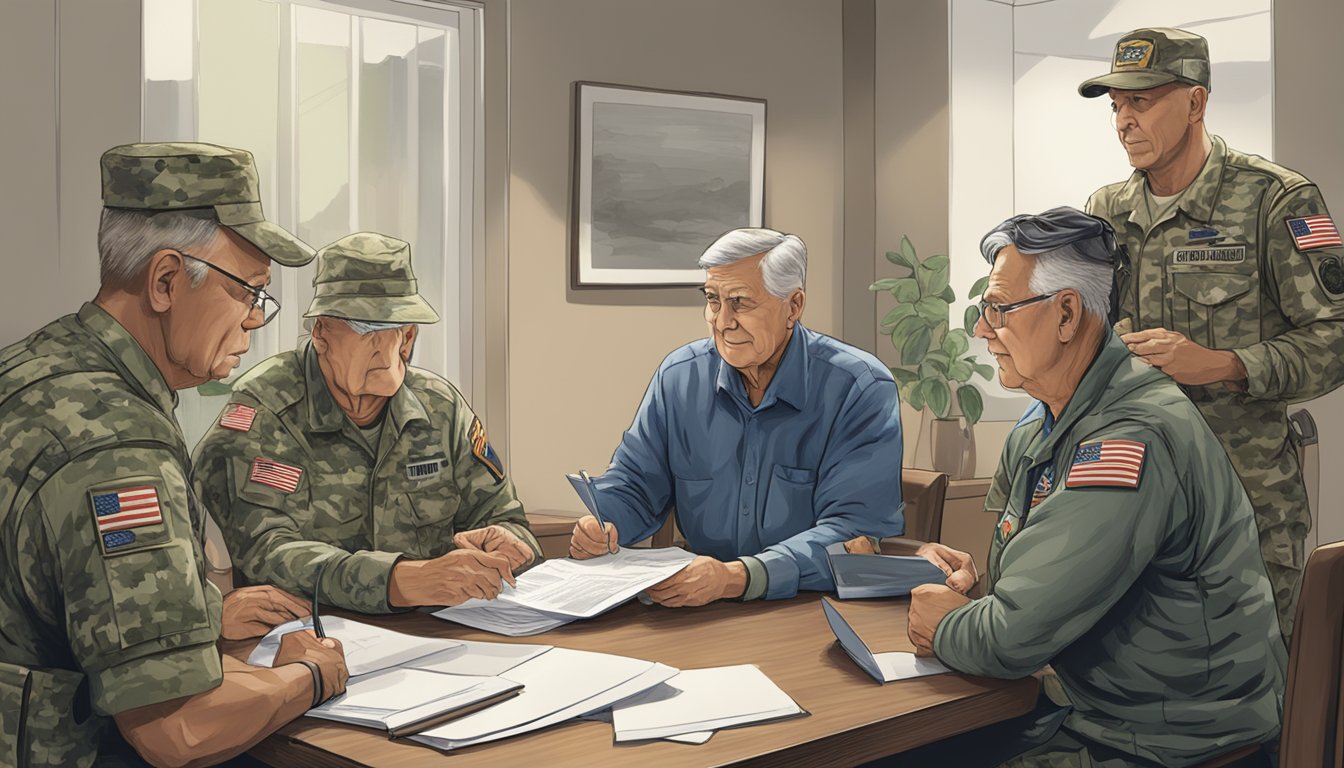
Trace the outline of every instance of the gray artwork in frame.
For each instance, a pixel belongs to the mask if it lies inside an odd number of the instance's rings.
[[[575,88],[574,217],[572,232],[572,280],[575,287],[700,285],[705,274],[695,264],[702,251],[718,236],[734,227],[761,227],[763,215],[766,101],[714,94],[677,92],[579,81]]]

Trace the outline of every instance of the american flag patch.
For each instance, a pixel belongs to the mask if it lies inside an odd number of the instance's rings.
[[[1112,439],[1079,444],[1065,482],[1066,489],[1085,487],[1105,487],[1138,488],[1146,449],[1145,444],[1136,441]]]
[[[1327,215],[1316,215],[1307,217],[1287,220],[1287,226],[1298,250],[1304,251],[1319,248],[1344,245],[1339,233],[1331,218]]]
[[[249,476],[249,480],[278,489],[286,493],[291,493],[297,489],[303,472],[301,468],[291,466],[263,458],[257,457],[252,464]]]
[[[230,404],[226,408],[219,421],[219,426],[230,429],[243,432],[249,431],[256,416],[256,410],[249,406],[241,404]]]
[[[161,524],[163,521],[156,489],[153,485],[143,485],[95,494],[92,496],[99,534]]]
[[[1045,500],[1051,492],[1053,486],[1052,481],[1053,467],[1047,467],[1041,476],[1036,486],[1033,490],[1029,508],[1033,508]]]

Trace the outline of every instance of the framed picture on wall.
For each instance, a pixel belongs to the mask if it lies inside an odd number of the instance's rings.
[[[695,264],[704,249],[721,234],[733,228],[762,226],[763,211],[766,101],[707,93],[686,93],[579,81],[575,92],[576,138],[573,175],[572,280],[575,287],[700,285],[704,274]]]

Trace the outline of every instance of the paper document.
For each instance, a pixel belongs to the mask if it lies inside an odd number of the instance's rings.
[[[714,735],[714,731],[699,731],[665,737],[661,740],[696,745],[704,744]],[[607,709],[583,715],[581,719],[607,723],[612,723],[612,709]]]
[[[335,616],[326,616],[321,620],[327,636],[341,640],[349,674],[353,677],[400,665],[417,658],[459,646],[459,642],[454,640],[414,636]],[[290,622],[277,626],[261,640],[249,656],[248,663],[254,666],[273,667],[282,636],[291,632],[312,628],[311,618]]]
[[[846,653],[863,669],[880,682],[887,682],[952,672],[953,671],[933,657],[919,657],[907,652],[889,652],[874,654],[827,598],[822,598],[822,606],[827,622]]]
[[[497,676],[504,675],[516,666],[551,650],[553,646],[543,645],[499,643],[463,640],[458,647],[443,651],[409,662],[406,666],[447,674]]]
[[[513,636],[528,635],[546,631],[578,618],[591,618],[628,600],[643,590],[677,573],[694,559],[695,555],[678,548],[642,549],[623,548],[616,553],[587,560],[560,559],[549,560],[518,576],[516,587],[505,587],[495,600],[472,599],[434,613],[438,617],[488,631]]]
[[[613,725],[617,742],[664,738],[684,733],[701,732],[804,715],[805,711],[753,664],[682,671],[675,677],[652,689],[613,706]]]
[[[396,667],[350,679],[344,693],[308,711],[308,716],[383,730],[394,736],[413,731],[417,727],[459,714],[467,714],[482,705],[490,705],[522,689],[520,684],[500,677],[465,676]]]
[[[828,550],[828,560],[835,580],[837,595],[840,599],[898,596],[909,595],[914,587],[924,584],[943,584],[947,578],[943,571],[923,556],[893,556],[839,553],[833,553]]]
[[[495,740],[541,728],[611,706],[615,702],[652,687],[676,675],[677,670],[657,663],[625,657],[561,648],[555,648],[511,669],[505,678],[524,685],[523,692],[516,698],[410,737],[417,741],[442,750],[448,750]]]

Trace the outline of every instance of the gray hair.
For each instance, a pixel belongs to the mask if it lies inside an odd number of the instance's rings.
[[[323,315],[319,317],[342,322],[357,334],[361,336],[380,331],[402,328],[408,323],[362,321],[328,315]],[[311,332],[317,318],[306,318],[303,323],[305,330]]]
[[[222,230],[213,210],[151,211],[111,208],[103,208],[98,234],[101,282],[105,285],[128,285],[142,276],[153,254],[165,249],[187,251],[209,245]],[[192,287],[198,287],[208,274],[208,267],[198,261],[185,260],[185,270]]]
[[[807,250],[802,240],[794,235],[763,228],[739,228],[725,233],[710,245],[699,259],[698,266],[704,269],[728,265],[764,253],[760,266],[765,287],[769,293],[780,299],[787,299],[794,291],[804,288],[807,268]]]
[[[1105,322],[1109,312],[1113,273],[1112,266],[1083,258],[1072,245],[1068,244],[1055,249],[1035,255],[1035,262],[1029,282],[1030,291],[1036,295],[1051,293],[1071,288],[1079,292],[1085,312]]]

